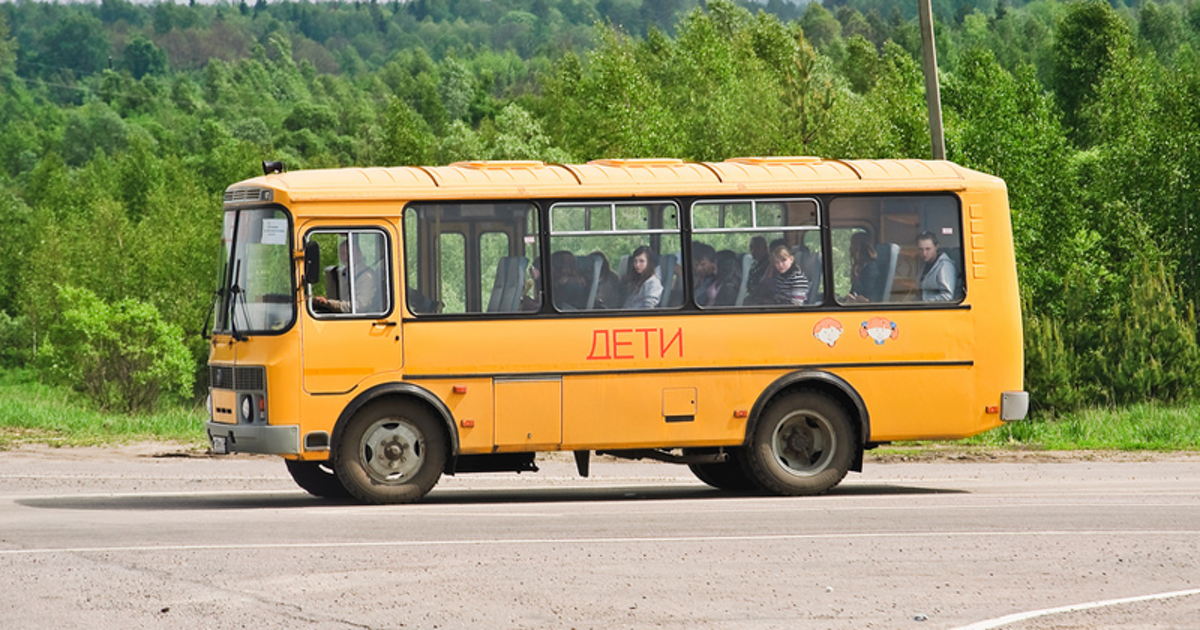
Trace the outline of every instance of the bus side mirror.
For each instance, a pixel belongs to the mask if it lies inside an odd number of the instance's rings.
[[[309,241],[305,244],[304,251],[304,264],[303,275],[305,284],[310,284],[319,281],[321,268],[320,263],[320,249],[318,243],[314,241]]]

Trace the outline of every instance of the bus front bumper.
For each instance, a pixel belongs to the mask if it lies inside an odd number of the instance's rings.
[[[244,425],[209,422],[205,424],[211,448],[214,454],[226,454],[236,452],[266,454],[300,454],[299,426],[295,425]]]

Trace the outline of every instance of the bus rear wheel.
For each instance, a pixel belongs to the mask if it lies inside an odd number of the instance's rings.
[[[439,423],[423,407],[410,403],[389,402],[369,405],[354,416],[345,427],[335,448],[335,471],[349,493],[363,502],[375,504],[407,503],[417,501],[431,490],[439,480],[446,461],[445,435]]]
[[[829,397],[819,393],[805,390],[785,395],[772,403],[764,412],[753,432],[744,462],[747,470],[763,489],[777,494],[797,496],[822,494],[835,486],[846,476],[856,445],[848,414],[841,405]]]
[[[695,464],[688,464],[689,468],[698,479],[706,484],[723,491],[744,493],[759,490],[759,486],[749,474],[739,460],[739,453],[729,452],[727,461],[717,463]]]
[[[313,461],[285,460],[288,472],[300,488],[317,497],[331,499],[345,499],[351,496],[336,475],[329,461]]]

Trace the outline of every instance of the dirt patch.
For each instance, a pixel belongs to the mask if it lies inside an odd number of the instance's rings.
[[[989,462],[1042,463],[1091,461],[1114,462],[1200,461],[1200,451],[1174,451],[1170,452],[1099,450],[1052,451],[1017,448],[982,447],[948,444],[932,444],[911,446],[888,446],[864,453],[864,461],[869,463],[932,462],[964,462],[968,463]]]
[[[47,459],[78,460],[123,460],[145,458],[206,458],[215,457],[207,447],[171,442],[144,441],[140,442],[95,446],[77,446],[50,444],[37,442],[11,443],[4,446],[0,450],[8,453]],[[275,457],[243,454],[218,456],[224,458]]]

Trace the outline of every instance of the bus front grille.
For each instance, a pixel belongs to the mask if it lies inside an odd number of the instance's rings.
[[[231,389],[239,391],[265,391],[265,370],[262,366],[244,367],[218,366],[209,366],[210,387],[221,389]]]

